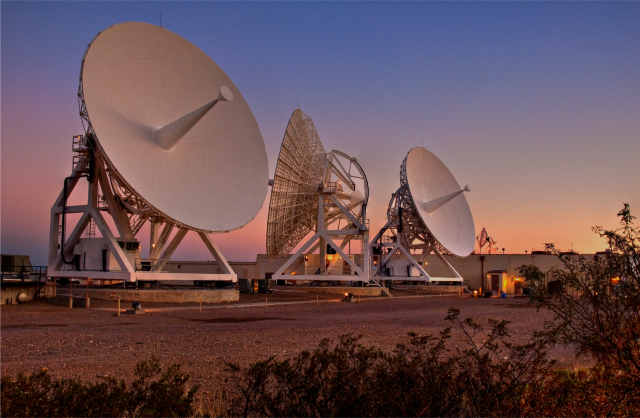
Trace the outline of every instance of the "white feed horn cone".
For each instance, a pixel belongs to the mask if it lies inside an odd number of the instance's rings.
[[[233,100],[233,95],[230,89],[225,86],[221,86],[216,99],[170,123],[153,131],[152,136],[156,143],[165,150],[171,150],[197,123],[216,103],[223,101],[229,101]]]
[[[225,86],[221,86],[219,90],[218,95],[216,100],[219,101],[232,101],[233,99],[233,95],[231,91],[228,87]]]
[[[429,201],[425,203],[425,209],[427,213],[431,213],[438,209],[451,200],[464,192],[470,192],[470,188],[469,185],[466,185],[465,188],[458,191],[442,197]]]

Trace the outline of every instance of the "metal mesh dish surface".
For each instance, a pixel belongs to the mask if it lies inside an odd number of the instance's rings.
[[[326,154],[315,128],[312,119],[297,108],[293,113],[287,126],[282,143],[274,178],[269,208],[267,230],[267,254],[270,260],[280,255],[286,255],[310,232],[314,230],[318,212],[318,189],[322,181],[323,172],[326,159]]]

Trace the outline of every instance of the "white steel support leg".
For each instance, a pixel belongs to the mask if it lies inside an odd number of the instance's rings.
[[[324,230],[324,193],[320,192],[318,196],[319,196],[318,214],[316,231],[318,232],[319,244],[319,260],[320,274],[322,275],[326,274],[326,244],[320,232]]]
[[[284,273],[297,259],[299,257],[317,240],[319,239],[320,235],[319,233],[316,233],[291,257],[274,273],[274,276],[279,276],[284,274]],[[321,259],[321,265],[323,262]]]
[[[229,274],[235,274],[235,273],[215,243],[211,238],[210,235],[203,232],[197,232],[209,250],[212,255],[216,260],[222,269],[224,273]]]
[[[431,280],[430,276],[425,271],[422,266],[420,266],[413,256],[404,246],[400,245],[399,244],[398,248],[408,259],[412,264],[412,265],[416,267],[420,273],[422,275],[425,277],[426,281],[430,282]]]
[[[101,190],[103,194],[109,213],[113,219],[119,234],[124,238],[134,238],[128,218],[126,214],[119,206],[116,202],[114,195],[112,193],[108,178],[103,168],[99,167],[96,173],[98,177]]]
[[[185,236],[189,229],[184,228],[180,228],[174,237],[168,245],[164,252],[160,258],[163,260],[159,267],[159,271],[166,265],[167,261],[171,256]]]
[[[152,244],[152,250],[150,253],[150,259],[157,259],[159,254],[163,254],[162,253],[167,243],[174,226],[172,222],[167,222],[162,229],[160,235],[155,243],[155,248]]]
[[[66,242],[64,244],[64,254],[60,253],[56,258],[52,267],[56,270],[61,268],[63,263],[63,257],[66,258],[69,254],[73,252],[73,247],[78,241],[84,231],[86,227],[89,223],[91,218],[89,212],[84,212],[71,234],[66,238]],[[61,245],[62,248],[62,242]]]
[[[370,260],[370,253],[369,234],[369,230],[364,230],[362,238],[363,242],[363,264],[364,276],[369,279],[371,278],[370,263],[369,258]]]
[[[135,271],[113,234],[99,211],[92,207],[91,211],[91,215],[95,223],[103,237],[105,239],[110,251],[114,254],[115,258],[123,272],[132,273]]]
[[[334,243],[329,237],[321,233],[320,235],[324,237],[327,242],[331,247],[335,249],[338,254],[345,260],[358,275],[364,278],[365,274],[360,267],[355,264],[342,250],[339,246]]]
[[[55,269],[54,264],[58,255],[60,234],[59,235],[60,219],[61,215],[52,211],[51,215],[50,228],[49,247],[48,262],[48,266]]]
[[[455,274],[455,277],[461,279],[462,281],[462,277],[453,267],[444,257],[435,247],[433,247],[433,251],[442,262],[449,267],[451,271]]]

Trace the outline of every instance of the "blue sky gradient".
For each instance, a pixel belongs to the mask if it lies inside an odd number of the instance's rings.
[[[467,195],[478,231],[484,226],[507,252],[523,252],[553,241],[559,248],[590,252],[603,249],[605,244],[590,232],[592,225],[617,226],[616,212],[627,202],[640,214],[640,23],[640,2],[41,2],[1,2],[1,252],[31,254],[37,264],[45,263],[50,209],[71,167],[70,136],[82,132],[77,103],[79,68],[86,46],[98,32],[120,21],[139,21],[162,25],[197,45],[227,72],[249,103],[263,133],[272,174],[288,117],[298,105],[312,117],[326,149],[338,149],[358,158],[368,176],[371,192],[369,211],[373,231],[384,225],[387,201],[399,185],[399,166],[410,148],[423,145],[444,160],[461,184],[469,183],[473,191]],[[242,230],[215,237],[230,260],[251,260],[264,251],[268,197],[258,217]],[[192,236],[173,258],[207,259],[205,248]]]

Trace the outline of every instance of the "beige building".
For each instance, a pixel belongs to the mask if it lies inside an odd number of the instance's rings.
[[[546,273],[554,267],[560,268],[562,264],[557,256],[541,252],[535,252],[531,254],[473,254],[465,258],[461,258],[453,256],[445,256],[448,261],[464,279],[464,284],[471,289],[483,289],[504,292],[510,294],[515,293],[516,283],[519,276],[517,269],[523,265],[533,264]],[[265,254],[258,254],[255,262],[229,262],[239,279],[271,279],[276,270],[286,262],[289,257],[280,257],[270,261]],[[170,271],[177,273],[216,273],[220,271],[217,262],[171,261]],[[437,277],[446,277],[449,273],[447,267],[434,255],[429,255],[427,259],[427,265],[423,266],[428,274]],[[317,254],[308,256],[310,258],[293,264],[288,281],[295,283],[295,274],[303,274],[317,263]],[[398,259],[393,261],[393,271],[390,276],[400,277],[409,275],[416,276],[415,272],[408,268],[410,263],[406,260]],[[595,254],[581,255],[589,261],[593,261]],[[355,260],[359,265],[362,261],[361,255],[355,255]]]

